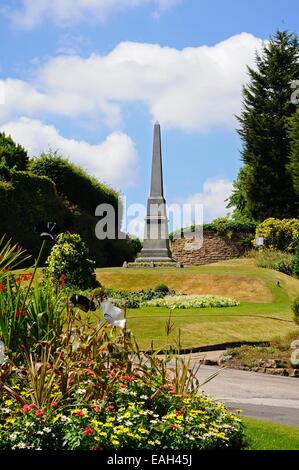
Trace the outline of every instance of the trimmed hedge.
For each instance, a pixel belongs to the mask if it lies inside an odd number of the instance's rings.
[[[34,232],[34,226],[41,221],[47,221],[56,220],[60,227],[65,223],[67,214],[62,201],[58,196],[56,191],[55,184],[47,178],[33,175],[27,172],[15,171],[11,171],[9,175],[9,180],[0,180],[0,236],[5,235],[28,250],[35,257],[36,257],[40,247],[39,235]]]
[[[5,235],[21,245],[35,258],[39,252],[40,244],[39,235],[34,232],[34,226],[41,221],[56,221],[61,231],[67,231],[80,234],[89,249],[90,257],[94,259],[98,267],[109,266],[119,266],[125,261],[133,260],[135,253],[133,244],[128,240],[108,240],[100,241],[95,236],[95,227],[98,219],[88,211],[70,201],[66,197],[58,195],[55,183],[45,176],[39,176],[28,172],[11,171],[0,174],[0,236]],[[117,202],[116,195],[107,188],[107,199],[113,195],[115,205]],[[44,261],[49,254],[50,246],[48,246],[44,256]],[[80,197],[85,198],[85,192]],[[102,199],[99,203],[107,200]]]
[[[39,176],[45,176],[49,178],[55,183],[58,194],[64,197],[69,201],[77,205],[82,209],[91,215],[94,215],[96,207],[100,204],[105,203],[111,204],[117,211],[118,201],[118,193],[89,175],[81,168],[56,154],[43,154],[38,158],[31,160],[30,165],[31,172]]]

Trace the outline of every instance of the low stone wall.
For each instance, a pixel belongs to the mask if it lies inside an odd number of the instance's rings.
[[[203,244],[201,248],[197,248],[193,245],[196,241],[192,235],[193,234],[185,235],[185,238],[180,239],[176,239],[171,242],[171,250],[174,261],[183,263],[185,265],[201,265],[215,262],[239,257],[243,255],[245,251],[245,247],[241,242],[242,237],[231,239],[224,235],[221,235],[212,231],[204,231],[203,236]]]

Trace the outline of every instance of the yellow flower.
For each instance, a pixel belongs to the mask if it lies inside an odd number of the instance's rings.
[[[139,429],[138,427],[138,431],[142,434],[148,434],[148,431],[145,429],[140,427]]]
[[[6,418],[6,423],[13,423],[17,420],[14,418],[8,418],[7,420]]]
[[[91,422],[94,426],[102,426],[103,424],[103,423],[95,419],[92,419]]]
[[[61,413],[57,415],[56,416],[52,421],[53,425],[54,424],[63,416]]]
[[[12,400],[6,400],[4,403],[5,405],[9,407],[10,406],[14,403],[13,402]]]

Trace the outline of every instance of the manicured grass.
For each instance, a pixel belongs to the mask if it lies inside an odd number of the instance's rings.
[[[245,432],[248,450],[299,450],[299,428],[296,428],[279,424],[274,424],[269,422],[257,420],[249,418],[241,418],[245,425]]]
[[[168,308],[143,307],[139,309],[132,309],[128,311],[128,326],[133,332],[142,348],[149,348],[153,339],[155,348],[165,347],[169,343],[176,345],[180,331],[181,347],[193,347],[217,343],[241,341],[268,341],[278,336],[285,336],[296,329],[291,310],[291,302],[294,297],[299,294],[299,281],[276,271],[256,267],[252,259],[239,259],[214,264],[196,267],[186,267],[182,269],[167,269],[163,268],[145,269],[141,268],[135,269],[112,268],[98,269],[97,274],[98,278],[105,287],[135,291],[145,288],[153,287],[159,283],[164,283],[177,292],[199,294],[215,294],[238,298],[241,302],[239,307],[175,310],[171,311],[173,326],[171,334],[167,337],[165,329],[165,323],[170,313]],[[281,287],[276,286],[279,279]]]

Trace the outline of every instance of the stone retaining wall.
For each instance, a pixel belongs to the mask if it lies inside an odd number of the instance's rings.
[[[225,235],[221,235],[215,232],[209,231],[204,231],[203,236],[203,244],[201,248],[195,249],[189,243],[195,241],[192,235],[193,234],[185,235],[185,238],[173,240],[171,243],[172,256],[174,261],[183,263],[185,265],[201,265],[215,262],[239,257],[243,255],[245,251],[244,244],[241,243],[242,238],[239,234],[238,238],[230,239]]]

